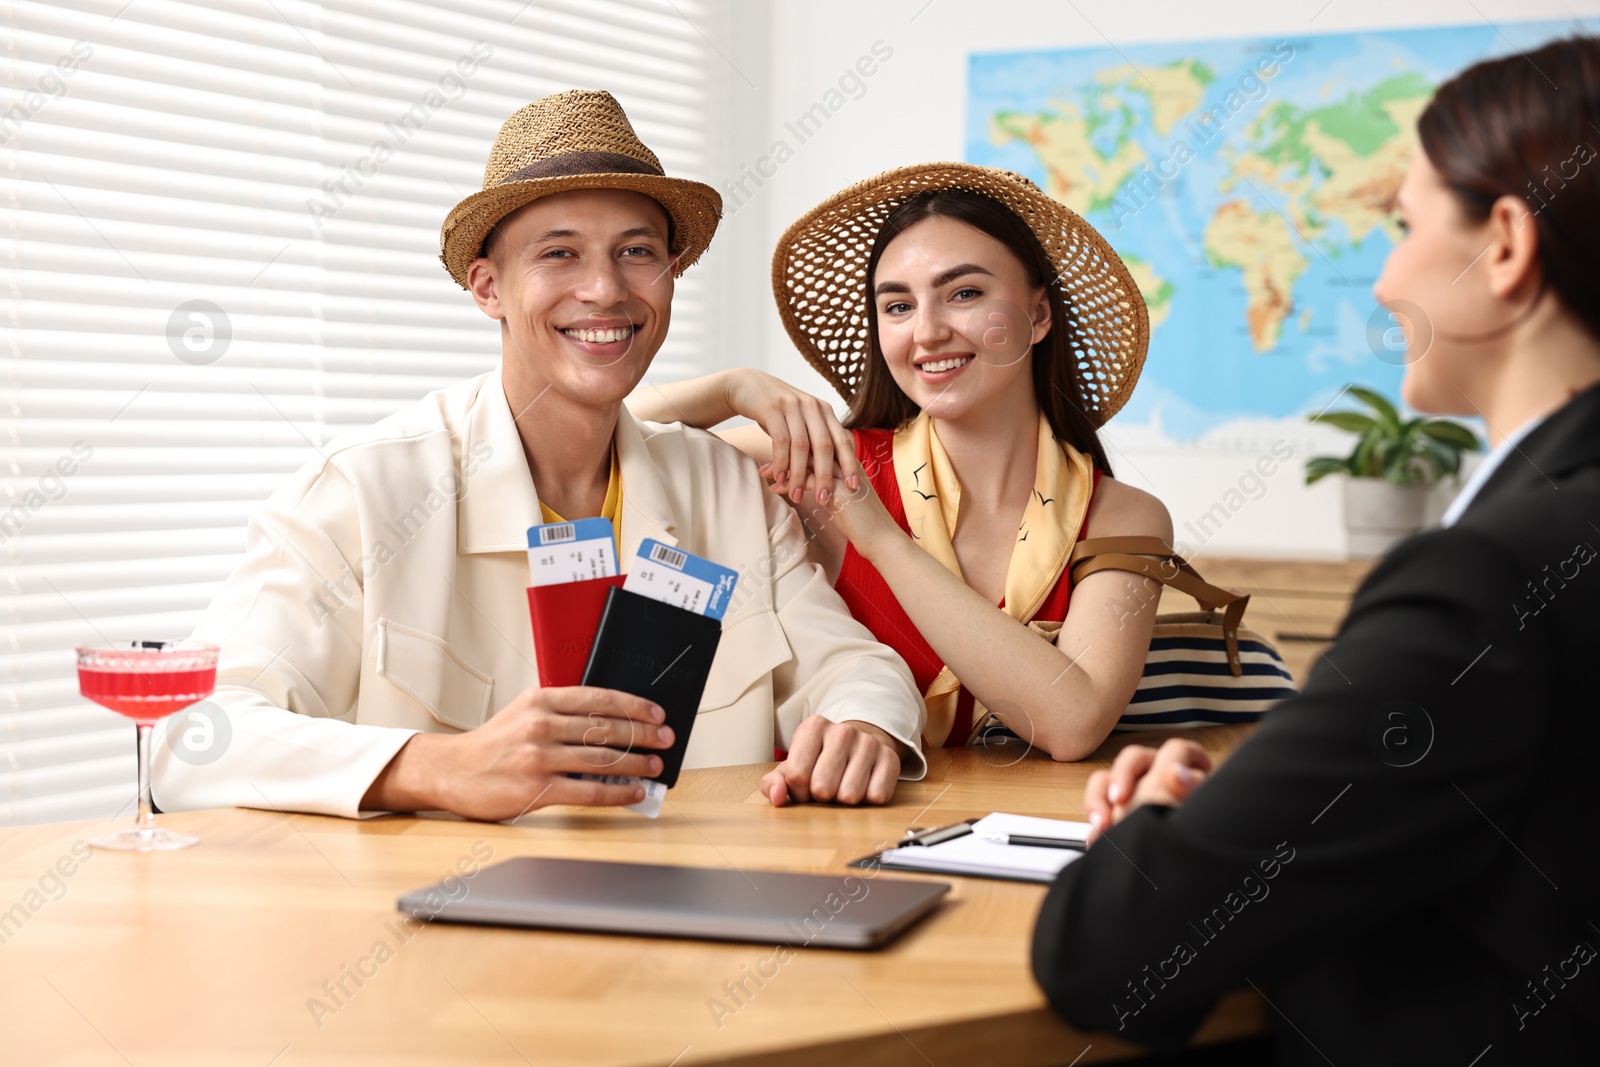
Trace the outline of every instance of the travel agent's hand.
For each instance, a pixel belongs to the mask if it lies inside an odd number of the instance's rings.
[[[1089,778],[1085,793],[1085,808],[1093,829],[1088,837],[1091,842],[1142,804],[1181,805],[1206,778],[1212,769],[1212,762],[1206,752],[1195,742],[1178,738],[1166,740],[1159,750],[1140,745],[1129,745],[1119,752],[1109,770],[1095,771]]]

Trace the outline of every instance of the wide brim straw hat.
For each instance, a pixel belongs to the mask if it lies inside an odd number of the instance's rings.
[[[441,261],[456,283],[467,289],[467,268],[481,255],[485,238],[504,216],[544,196],[576,189],[615,189],[639,192],[658,201],[672,221],[669,251],[678,257],[676,273],[680,275],[707,249],[721,217],[722,199],[715,189],[700,182],[666,176],[657,156],[639,140],[619,102],[605,91],[573,90],[544,97],[518,110],[501,126],[486,164],[482,190],[466,197],[449,212],[441,229]]]
[[[1148,345],[1149,325],[1146,304],[1126,265],[1096,229],[1020,174],[963,163],[938,162],[893,169],[857,183],[827,199],[792,224],[777,242],[772,265],[772,285],[784,326],[803,357],[851,403],[870,355],[868,321],[873,309],[866,290],[867,265],[874,242],[890,214],[912,197],[932,191],[958,189],[988,196],[1012,210],[1030,227],[1053,265],[1071,320],[1051,327],[1069,331],[1088,415],[1097,426],[1109,420],[1126,402],[1142,369]]]

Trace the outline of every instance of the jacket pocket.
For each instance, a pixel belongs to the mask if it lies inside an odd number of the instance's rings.
[[[746,616],[723,630],[699,708],[702,713],[729,706],[737,701],[754,685],[776,668],[792,658],[792,652],[775,613],[764,611]]]
[[[470,730],[482,724],[492,712],[493,681],[490,676],[462,662],[442,639],[381,617],[378,622],[377,673],[418,702],[439,722],[463,730]]]

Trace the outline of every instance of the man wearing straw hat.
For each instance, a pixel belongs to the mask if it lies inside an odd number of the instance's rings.
[[[609,93],[572,90],[523,107],[502,126],[487,163],[484,187],[451,210],[441,232],[443,266],[501,328],[502,366],[433,395],[364,431],[336,442],[276,494],[251,525],[247,555],[210,607],[195,636],[222,646],[214,704],[223,709],[229,741],[201,761],[170,742],[157,747],[154,792],[164,809],[237,805],[355,816],[362,812],[445,809],[470,818],[507,819],[544,804],[620,805],[642,799],[640,786],[569,777],[583,771],[650,778],[671,738],[658,709],[636,696],[584,687],[539,689],[525,595],[527,526],[600,514],[614,523],[623,571],[648,537],[738,569],[742,593],[728,614],[685,761],[687,767],[763,762],[784,748],[788,799],[886,803],[898,778],[922,776],[923,703],[903,662],[852,619],[817,567],[805,562],[804,532],[788,507],[765,490],[752,461],[711,435],[679,426],[636,422],[621,403],[643,376],[667,334],[675,279],[705,251],[720,217],[721,197],[707,185],[667,176]]]

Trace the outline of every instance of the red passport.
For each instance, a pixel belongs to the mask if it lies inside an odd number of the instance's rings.
[[[617,576],[528,588],[527,593],[533,630],[534,644],[541,687],[580,685],[610,588],[622,588],[626,575]]]

